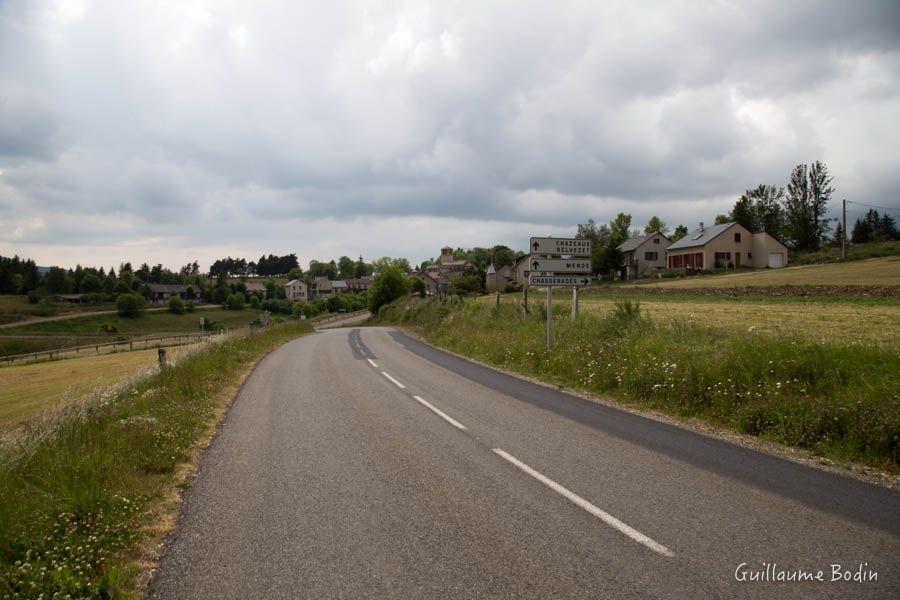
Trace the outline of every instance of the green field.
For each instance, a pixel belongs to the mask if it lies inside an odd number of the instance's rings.
[[[29,319],[50,316],[57,316],[116,309],[114,303],[86,304],[71,304],[54,302],[47,306],[29,303],[26,295],[0,295],[0,324],[11,323]]]
[[[177,315],[167,311],[155,312],[145,312],[143,316],[136,318],[125,318],[114,314],[80,317],[69,319],[36,323],[3,329],[1,334],[8,335],[37,334],[71,334],[90,335],[97,334],[103,324],[111,324],[117,326],[119,334],[134,335],[149,335],[172,332],[200,332],[199,320],[202,316],[208,321],[213,320],[223,323],[228,328],[245,327],[258,316],[261,311],[248,308],[234,311],[216,308],[200,308],[191,313]]]

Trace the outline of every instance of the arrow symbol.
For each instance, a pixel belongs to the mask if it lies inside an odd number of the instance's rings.
[[[584,278],[583,277],[582,282],[583,285],[587,285],[588,284],[590,280],[586,278]]]
[[[535,242],[533,245],[533,250],[536,252],[539,248],[540,246],[538,242]]]
[[[532,265],[532,269],[535,270],[537,270],[540,263],[537,261],[533,261]]]

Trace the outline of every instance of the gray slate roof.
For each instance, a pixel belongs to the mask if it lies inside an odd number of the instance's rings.
[[[618,246],[617,249],[624,252],[633,251],[646,241],[652,238],[657,232],[652,232],[654,233],[637,235],[630,238]]]
[[[698,229],[691,232],[668,247],[666,251],[702,246],[706,244],[732,226],[735,222],[730,222],[722,224],[707,227],[702,231]]]

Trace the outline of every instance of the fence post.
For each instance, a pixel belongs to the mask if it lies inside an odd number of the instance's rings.
[[[164,348],[158,348],[158,358],[159,366],[161,370],[167,368],[166,351]]]

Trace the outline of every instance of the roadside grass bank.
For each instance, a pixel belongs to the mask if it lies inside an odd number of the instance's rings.
[[[539,304],[527,315],[518,304],[504,303],[498,307],[478,301],[403,299],[383,308],[374,322],[409,328],[429,342],[480,361],[552,383],[683,417],[698,418],[744,433],[808,450],[841,462],[857,462],[895,473],[900,471],[900,356],[897,351],[862,345],[849,346],[782,335],[772,336],[748,332],[730,332],[678,319],[662,323],[646,316],[638,303],[621,302],[607,315],[584,313],[573,322],[567,306],[554,307],[554,351],[545,348],[545,308]]]
[[[254,364],[269,351],[291,339],[313,332],[313,328],[304,321],[257,331],[241,331],[200,351],[186,353],[168,369],[149,375],[112,394],[62,411],[53,421],[32,426],[0,448],[0,597],[23,598],[50,597],[132,597],[140,570],[134,562],[141,543],[153,534],[155,512],[175,488],[177,475],[216,416],[232,398],[225,391],[236,385]]]

